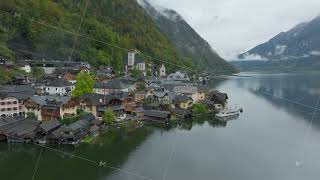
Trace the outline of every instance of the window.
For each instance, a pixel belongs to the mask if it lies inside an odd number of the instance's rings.
[[[17,104],[17,101],[14,101],[13,104]]]
[[[7,110],[4,108],[1,109],[2,113],[3,112]]]
[[[1,102],[1,105],[5,105],[5,102]]]
[[[13,110],[15,110],[15,111],[19,109],[16,107],[14,107]]]
[[[11,102],[7,102],[7,105],[11,105],[12,103]]]
[[[7,108],[7,111],[11,111],[13,109],[11,108]]]

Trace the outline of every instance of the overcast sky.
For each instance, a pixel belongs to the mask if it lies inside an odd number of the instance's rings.
[[[255,46],[268,40],[282,31],[286,31],[301,22],[308,21],[317,16],[320,15],[320,0],[147,0],[160,6],[173,9],[180,13],[184,18],[202,37],[206,39],[221,56],[229,60],[236,56],[238,54],[250,49]]]

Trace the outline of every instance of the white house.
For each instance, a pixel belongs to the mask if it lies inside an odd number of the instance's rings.
[[[45,92],[50,95],[54,95],[65,96],[71,94],[72,91],[74,90],[75,86],[71,83],[67,81],[61,80],[63,79],[59,79],[55,81],[51,81],[46,84],[45,88]]]
[[[166,69],[164,64],[162,64],[160,68],[160,74],[159,72],[160,78],[166,77]]]
[[[179,71],[175,72],[177,73],[173,73],[169,75],[168,74],[167,80],[172,81],[190,81],[190,79],[187,74],[183,73]]]
[[[125,92],[132,92],[136,90],[135,84],[126,79],[114,79],[106,83],[96,83],[94,86],[94,92],[97,94],[102,94],[104,95],[109,94],[113,94]]]
[[[18,99],[14,97],[4,93],[0,93],[0,116],[8,116],[10,117],[15,116],[20,114],[20,111]]]

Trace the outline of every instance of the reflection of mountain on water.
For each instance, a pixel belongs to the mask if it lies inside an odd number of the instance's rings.
[[[132,132],[126,132],[120,129],[115,132],[109,132],[97,138],[93,144],[83,144],[76,148],[72,146],[50,146],[53,148],[85,159],[82,159],[44,148],[38,170],[36,179],[54,180],[59,179],[75,179],[79,180],[96,179],[100,179],[109,175],[114,170],[107,167],[99,167],[99,165],[85,160],[86,159],[99,163],[100,161],[104,162],[108,165],[117,167],[126,161],[131,152],[135,150],[151,133],[150,129],[142,128]],[[19,180],[32,176],[41,147],[29,145],[16,144],[13,148],[12,144],[1,143],[0,146],[0,167],[1,179]],[[18,173],[16,173],[17,169],[22,170]]]
[[[300,116],[309,121],[311,120],[317,101],[320,94],[320,74],[278,74],[276,75],[259,75],[252,78],[241,79],[237,79],[238,86],[248,89],[257,95],[257,96],[262,97],[273,104],[273,105],[284,109],[291,114],[295,115]],[[320,128],[320,113],[317,113],[314,119],[314,123]]]

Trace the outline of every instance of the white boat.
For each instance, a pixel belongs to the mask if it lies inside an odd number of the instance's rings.
[[[236,109],[238,110],[234,109],[224,109],[222,110],[214,116],[216,116],[216,118],[221,119],[225,119],[237,117],[240,115],[240,110]]]

